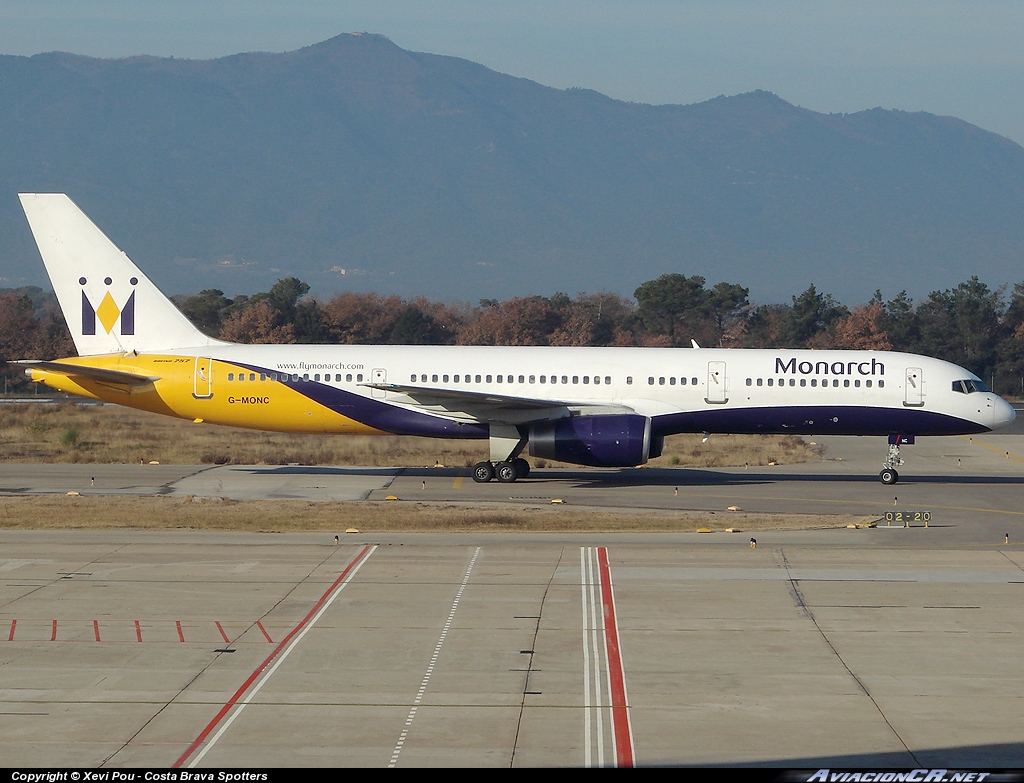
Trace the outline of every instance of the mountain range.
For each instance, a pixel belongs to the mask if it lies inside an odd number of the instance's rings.
[[[683,106],[620,102],[588,89],[557,90],[458,58],[406,51],[379,34],[347,34],[289,53],[247,53],[205,61],[150,57],[99,59],[63,53],[0,57],[0,287],[46,282],[16,195],[20,191],[64,191],[169,294],[216,287],[229,293],[263,291],[280,277],[299,276],[319,295],[354,289],[454,300],[604,290],[630,295],[639,284],[669,271],[743,284],[757,301],[786,301],[812,284],[851,305],[865,300],[879,287],[888,298],[904,288],[917,297],[977,275],[993,286],[1024,280],[1024,147],[955,118],[882,109],[822,115],[762,90]]]

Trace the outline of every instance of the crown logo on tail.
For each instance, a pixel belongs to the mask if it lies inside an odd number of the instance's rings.
[[[110,334],[120,319],[120,334],[124,336],[134,335],[135,317],[135,291],[133,290],[123,307],[119,307],[109,289],[113,279],[106,277],[103,282],[108,288],[98,307],[94,307],[83,287],[82,294],[82,335],[97,335],[97,319],[107,334]],[[132,277],[129,281],[133,287],[138,283],[138,277]],[[88,281],[85,277],[81,277],[78,282],[84,287]]]

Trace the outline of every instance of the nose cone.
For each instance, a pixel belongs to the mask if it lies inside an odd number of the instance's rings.
[[[1016,413],[1013,407],[1001,397],[997,397],[993,406],[993,420],[992,429],[1000,429],[1008,425],[1014,421],[1016,417]]]

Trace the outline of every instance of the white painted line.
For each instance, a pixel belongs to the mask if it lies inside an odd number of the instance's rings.
[[[400,754],[408,735],[434,669],[442,646],[452,623],[462,595],[468,583],[472,570],[482,548],[477,547],[473,555],[457,592],[452,606],[439,638],[434,649],[424,677],[421,683],[411,709],[405,722],[405,727],[402,731],[394,749],[388,768],[396,767]]]
[[[350,582],[376,549],[375,545],[365,547],[348,566],[308,613],[260,666],[256,669],[174,764],[171,768],[180,768],[198,749],[219,723],[220,727],[205,746],[189,762],[188,767],[195,767],[215,744],[287,657],[326,611],[341,592]],[[248,690],[244,699],[239,698]]]

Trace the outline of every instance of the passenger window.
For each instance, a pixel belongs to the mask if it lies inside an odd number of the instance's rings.
[[[601,381],[601,380],[600,376],[595,376],[594,378],[594,382],[596,385],[600,385]]]
[[[880,388],[883,388],[884,386],[884,380],[880,380],[882,379],[878,380],[877,386]]]
[[[800,386],[802,387],[806,387],[807,383],[807,379],[805,378],[801,378],[800,381]]]
[[[476,375],[475,378],[475,383],[481,383],[481,375]]]
[[[854,386],[858,388],[860,387],[861,383],[862,382],[858,379],[857,378],[854,382]]]
[[[871,388],[872,386],[872,380],[869,379],[865,381],[865,385],[867,388]]]
[[[578,384],[579,382],[579,376],[573,376],[572,379],[572,383],[574,384]]]
[[[746,378],[745,383],[746,386],[752,386],[752,379],[750,378]]]
[[[260,375],[260,380],[261,382],[266,381],[266,374],[262,373]]]
[[[589,384],[589,376],[583,376],[583,383],[585,384]]]
[[[431,378],[431,382],[433,383],[437,383],[438,381],[438,375],[436,374],[432,374]]]
[[[658,381],[659,385],[665,385],[666,380],[665,377],[659,377]]]
[[[626,384],[628,385],[632,385],[633,381],[633,380],[632,376],[627,376],[626,379]]]
[[[697,385],[698,382],[696,377],[692,377],[694,378],[691,378],[691,384],[693,385]]]
[[[230,381],[234,381],[234,374],[235,373],[231,372],[227,374],[227,380]]]
[[[541,384],[545,384],[546,382],[546,377],[545,375],[541,375],[539,378],[539,380]]]
[[[789,385],[790,387],[794,387],[796,384],[796,380],[792,378],[790,378],[789,381]]]
[[[655,381],[655,379],[653,376],[648,378],[648,384],[650,385],[654,385]]]
[[[535,377],[534,375],[530,375],[529,378],[529,383],[531,384],[535,383]]]
[[[761,387],[763,384],[763,380],[762,378],[758,378],[756,382],[757,387]]]
[[[817,387],[817,379],[811,379],[811,387]]]
[[[767,386],[772,387],[774,379],[770,378],[768,378],[767,381]]]
[[[357,382],[362,382],[363,380],[363,375],[360,373],[358,373],[356,378]]]
[[[346,375],[346,381],[350,383],[353,379],[353,377],[351,373],[347,374]],[[415,376],[413,376],[413,380],[415,380]]]
[[[606,375],[604,381],[606,385],[610,385],[611,383],[611,377]]]
[[[518,377],[518,381],[521,385],[522,384],[525,382],[525,376],[523,375],[519,375]]]
[[[683,377],[679,379],[680,381],[680,385],[684,385],[683,386],[687,385],[687,378]]]

